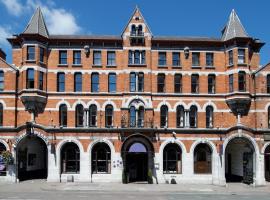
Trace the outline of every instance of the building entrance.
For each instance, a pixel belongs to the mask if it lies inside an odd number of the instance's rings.
[[[226,160],[226,182],[242,182],[248,184],[249,184],[253,183],[254,171],[254,163],[255,165],[254,154],[255,154],[253,146],[249,140],[244,138],[235,138],[229,142],[226,148],[225,156]]]
[[[47,146],[44,141],[40,138],[36,136],[27,136],[21,140],[17,146],[17,178],[21,181],[33,179],[46,179],[47,177]]]
[[[123,182],[129,183],[136,182],[149,182],[149,178],[152,179],[153,169],[153,150],[152,145],[146,138],[140,137],[133,137],[128,139],[124,143],[122,147],[122,155],[124,167],[123,172],[123,178],[124,178]]]

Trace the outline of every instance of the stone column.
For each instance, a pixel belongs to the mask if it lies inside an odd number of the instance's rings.
[[[91,176],[90,172],[91,174],[90,167],[90,157],[89,152],[83,152],[85,151],[81,152],[80,153],[80,181],[83,182],[90,182],[91,180]]]
[[[265,177],[264,164],[264,155],[259,153],[259,155],[256,155],[256,160],[255,158],[256,162],[255,160],[256,163],[255,168],[255,174],[256,174],[254,182],[256,186],[259,186],[266,185]]]
[[[56,151],[54,146],[51,145],[53,144],[50,144],[47,146],[48,150],[48,171],[47,182],[60,182],[60,163],[57,163]],[[59,159],[60,161],[60,158]]]

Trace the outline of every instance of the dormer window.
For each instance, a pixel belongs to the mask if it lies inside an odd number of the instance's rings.
[[[144,39],[143,26],[141,24],[137,26],[133,24],[131,27],[130,38],[131,45],[140,45],[144,44]]]
[[[137,26],[133,25],[131,27],[131,35],[136,35],[136,27]]]

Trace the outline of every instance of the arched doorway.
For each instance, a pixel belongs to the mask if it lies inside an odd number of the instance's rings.
[[[138,135],[139,136],[134,136],[127,138],[123,145],[122,146],[122,152],[121,150],[123,161],[124,169],[123,174],[126,178],[126,182],[128,183],[135,182],[144,182],[149,181],[148,177],[149,179],[150,174],[153,174],[153,160],[154,150],[152,145],[148,139],[146,137]]]
[[[264,156],[265,158],[265,177],[266,181],[270,182],[270,146],[269,144],[265,150]]]
[[[47,146],[43,139],[37,136],[33,135],[34,136],[26,136],[18,143],[17,148],[17,176],[20,182],[21,181],[32,179],[46,179],[47,177]]]
[[[241,182],[249,184],[253,183],[254,170],[255,162],[255,158],[254,154],[255,154],[254,148],[252,144],[248,139],[242,137],[238,137],[231,140],[230,140],[226,147],[225,152],[225,172],[226,182]]]

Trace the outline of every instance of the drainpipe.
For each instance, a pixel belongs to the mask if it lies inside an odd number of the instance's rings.
[[[15,120],[14,124],[15,128],[17,127],[18,119],[17,120],[18,116],[17,118],[18,112],[18,86],[19,76],[20,74],[18,68],[16,71],[16,78],[15,82],[16,80],[15,87]]]

